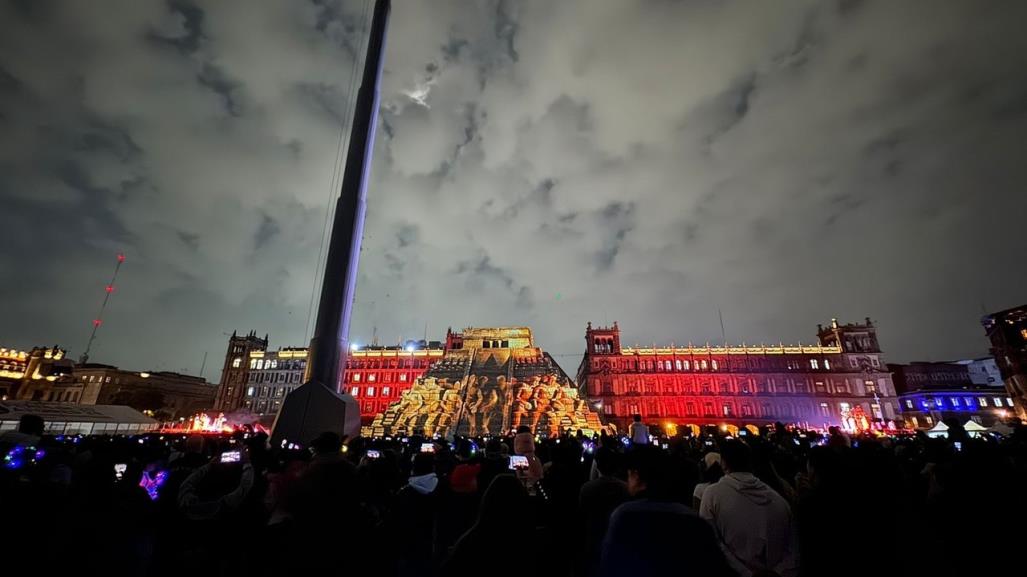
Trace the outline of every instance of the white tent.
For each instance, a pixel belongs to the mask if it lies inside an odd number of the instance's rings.
[[[978,423],[972,420],[970,420],[964,425],[964,429],[970,437],[978,437],[982,433],[987,432],[988,429],[982,426]]]
[[[947,437],[949,427],[942,422],[940,420],[935,426],[926,432],[927,436],[934,438]]]

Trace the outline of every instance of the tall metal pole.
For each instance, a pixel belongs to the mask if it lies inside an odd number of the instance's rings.
[[[105,288],[105,295],[98,313],[92,324],[92,331],[84,351],[79,360],[80,364],[84,364],[88,362],[89,354],[99,328],[103,322],[103,315],[111,296],[115,289],[115,283],[121,266],[125,260],[124,254],[118,252],[117,257],[117,263],[112,276],[111,280]]]
[[[366,191],[369,178],[379,104],[379,90],[390,4],[390,0],[376,0],[361,85],[358,92],[340,194],[336,206],[313,337],[310,342],[304,383],[286,397],[273,428],[271,443],[293,442],[306,443],[324,431],[353,436],[360,432],[359,408],[355,400],[340,389],[349,349],[348,333],[356,282],[366,205]]]
[[[348,333],[356,281],[366,206],[366,190],[369,177],[379,105],[379,86],[382,68],[387,24],[390,8],[390,0],[376,0],[361,86],[358,93],[340,195],[336,207],[317,315],[314,335],[311,339],[305,380],[321,383],[336,391],[340,391],[341,378],[349,348]]]

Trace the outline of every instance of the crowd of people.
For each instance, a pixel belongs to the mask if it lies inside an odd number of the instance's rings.
[[[4,552],[47,574],[75,571],[84,574],[155,575],[277,575],[286,574],[414,576],[541,575],[584,577],[672,575],[727,576],[963,575],[1015,564],[1015,544],[1027,509],[1027,430],[1018,427],[1012,435],[971,437],[955,425],[944,440],[915,435],[892,437],[849,437],[836,429],[825,435],[778,426],[735,438],[710,431],[698,436],[656,437],[639,424],[625,437],[571,434],[541,439],[525,428],[505,437],[345,439],[327,432],[303,446],[271,446],[265,434],[43,437],[41,423],[28,418],[19,431],[0,436],[4,465],[0,490]]]

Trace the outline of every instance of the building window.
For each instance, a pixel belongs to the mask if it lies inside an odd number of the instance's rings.
[[[701,368],[702,370],[706,370],[707,368],[707,364],[706,360],[701,360]]]
[[[675,366],[676,370],[681,371],[682,369],[682,364],[681,360],[676,360],[675,362]]]
[[[876,392],[876,386],[873,380],[866,380],[864,383],[867,394],[872,394]]]
[[[829,411],[828,404],[824,402],[823,402],[821,403],[820,404],[820,409],[821,415],[825,417],[829,416]]]
[[[973,399],[968,397],[964,399],[964,403],[967,408],[972,408],[973,406]]]
[[[239,368],[241,364],[241,358],[235,358],[232,362],[232,367],[235,368]]]
[[[711,364],[712,370],[718,370],[718,364],[716,360],[714,359],[715,360],[711,360]]]
[[[250,362],[250,368],[251,370],[256,368],[257,359],[251,359]]]
[[[706,416],[712,416],[714,415],[713,404],[709,402],[705,403],[704,404],[704,412]]]
[[[742,406],[742,415],[745,417],[751,417],[753,413],[752,408],[750,405],[746,404]]]
[[[824,369],[826,370],[830,370],[830,363],[828,359],[824,359]]]
[[[359,387],[351,387],[350,392],[351,396],[356,397],[359,395]]]
[[[880,404],[872,403],[871,406],[871,411],[874,418],[879,420],[883,419],[883,415]]]
[[[732,408],[730,404],[726,403],[725,402],[722,406],[722,408],[723,416],[728,417],[732,416]]]
[[[993,397],[993,402],[995,407],[1002,407],[1002,402],[1001,398],[997,397]]]
[[[387,386],[382,388],[382,396],[386,397],[390,395],[390,387]]]
[[[407,380],[407,374],[403,373],[402,372],[399,376],[399,381],[402,382],[406,382]]]
[[[367,396],[369,397],[373,397],[375,393],[375,387],[367,387]]]
[[[368,382],[375,382],[376,380],[376,374],[374,373],[372,373],[368,375]]]
[[[810,359],[810,365],[811,369],[819,369],[819,363],[817,359]]]
[[[960,407],[960,403],[958,398],[952,397],[954,398],[950,398],[950,401],[953,407],[953,408],[957,409]]]
[[[696,414],[696,406],[694,402],[688,402],[687,401],[686,406],[687,415],[691,416],[695,416]]]
[[[1013,401],[1011,398],[1012,397],[1008,397],[1007,396],[1006,401],[1007,406],[1012,407],[1014,406]]]
[[[352,379],[353,382],[360,382],[360,373],[354,373]]]
[[[276,397],[280,397],[284,396],[285,392],[285,387],[279,387],[275,389],[275,395]]]
[[[930,415],[926,415],[925,418],[927,425],[932,425],[933,423],[933,419]]]
[[[251,386],[247,388],[247,396],[254,396],[255,391],[255,387]]]
[[[987,400],[985,397],[979,397],[978,400],[980,407],[985,407],[988,405]]]
[[[690,363],[688,360],[684,360],[683,363],[683,370],[689,370],[690,368]]]
[[[912,400],[906,399],[905,402],[907,409],[913,409],[913,404]]]

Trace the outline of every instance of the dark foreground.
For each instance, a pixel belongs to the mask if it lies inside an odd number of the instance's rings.
[[[780,575],[785,576],[1018,574],[1023,568],[1016,550],[1027,507],[1027,432],[1022,427],[1009,437],[965,438],[955,429],[949,439],[820,437],[779,428],[771,434],[739,440],[713,437],[664,439],[650,446],[627,446],[621,439],[565,437],[537,441],[525,433],[514,438],[462,439],[453,444],[416,438],[370,442],[355,438],[342,452],[339,439],[326,434],[305,449],[269,449],[265,436],[168,436],[5,439],[1,497],[5,567],[26,565],[33,574],[220,575],[484,575]]]

